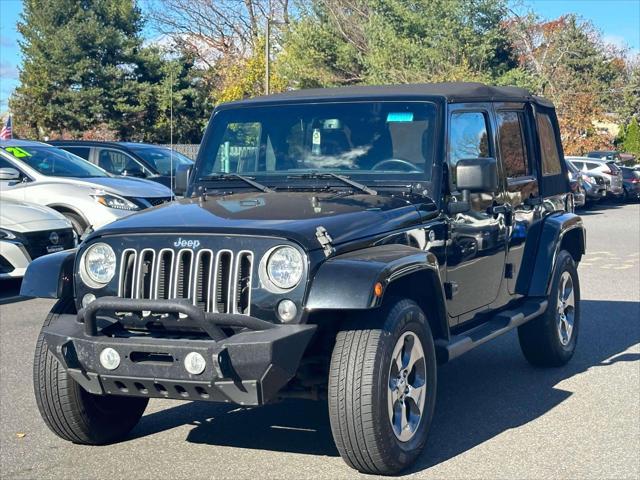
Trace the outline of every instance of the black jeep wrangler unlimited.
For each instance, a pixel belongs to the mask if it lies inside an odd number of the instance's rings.
[[[436,367],[516,327],[525,359],[537,366],[555,367],[565,364],[574,353],[580,322],[578,264],[586,248],[582,220],[574,214],[554,105],[521,89],[456,83],[300,91],[221,105],[214,111],[188,184],[187,198],[121,219],[88,235],[77,249],[37,258],[29,267],[21,292],[26,295],[60,299],[46,320],[36,346],[34,376],[36,400],[46,424],[57,436],[81,444],[104,444],[124,439],[141,417],[150,397],[260,405],[288,397],[324,398],[328,402],[332,430],[338,450],[349,465],[365,473],[394,474],[413,462],[425,445],[436,402]]]

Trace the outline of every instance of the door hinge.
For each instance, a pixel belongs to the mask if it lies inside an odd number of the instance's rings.
[[[332,245],[332,239],[326,229],[322,226],[318,226],[316,230],[316,236],[318,241],[322,247],[324,251],[325,257],[329,257],[335,252],[335,248]]]
[[[450,300],[457,294],[459,289],[458,286],[457,282],[445,282],[444,285],[445,295],[448,300]]]

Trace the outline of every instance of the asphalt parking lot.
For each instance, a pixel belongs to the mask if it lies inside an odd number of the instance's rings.
[[[560,369],[542,370],[529,367],[520,353],[515,333],[508,334],[439,369],[439,398],[427,450],[407,475],[417,478],[594,478],[640,479],[640,281],[640,205],[606,204],[582,213],[588,232],[588,254],[579,267],[582,292],[582,323],[577,352],[570,364]],[[32,355],[38,331],[52,301],[15,299],[15,284],[0,284],[4,300],[0,300],[0,473],[3,478],[267,478],[352,478],[360,475],[343,464],[333,444],[325,404],[306,401],[290,401],[258,409],[238,408],[234,406],[154,400],[126,442],[104,447],[86,447],[66,443],[49,432],[37,412],[31,384]]]

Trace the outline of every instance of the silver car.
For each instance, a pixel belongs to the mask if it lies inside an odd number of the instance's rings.
[[[602,175],[607,182],[607,195],[619,198],[623,197],[624,193],[622,173],[619,167],[611,160],[604,160],[585,157],[574,157],[570,156],[565,158],[569,161],[579,170],[586,172],[596,172]]]
[[[11,278],[19,278],[24,276],[27,267],[32,260],[46,254],[76,247],[77,237],[69,221],[61,214],[49,208],[31,203],[0,199],[0,280]]]
[[[172,200],[172,192],[167,187],[145,179],[116,177],[109,174],[104,170],[79,157],[65,151],[40,142],[19,140],[0,141],[0,197],[22,201],[29,201],[52,208],[65,216],[72,224],[77,234],[81,235],[89,227],[96,229],[110,222],[143,209],[161,204]]]

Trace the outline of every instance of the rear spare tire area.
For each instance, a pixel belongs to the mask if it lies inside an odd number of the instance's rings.
[[[405,299],[388,301],[380,310],[358,315],[343,325],[337,336],[331,360],[328,391],[331,428],[336,445],[343,459],[352,467],[364,473],[389,475],[397,473],[414,463],[425,446],[435,406],[437,381],[435,348],[431,331],[425,314],[415,302]]]

